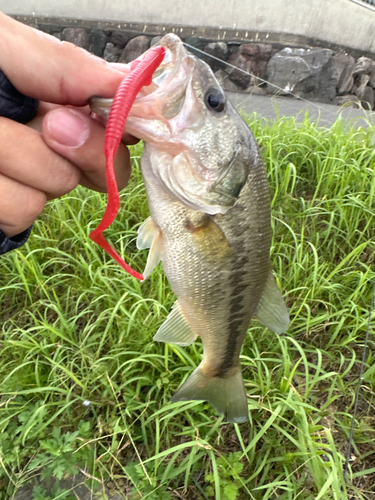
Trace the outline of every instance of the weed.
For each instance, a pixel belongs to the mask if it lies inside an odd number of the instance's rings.
[[[1,309],[0,368],[0,500],[14,499],[22,486],[33,484],[36,473],[56,480],[55,495],[68,495],[68,491],[57,491],[59,479],[83,470],[94,485],[109,479],[128,498],[224,499],[341,500],[351,497],[366,500],[375,498],[374,368],[373,331],[365,373],[348,484],[344,484],[342,471],[349,430],[374,275],[375,151],[370,143],[374,129],[345,129],[340,121],[327,130],[305,119],[303,123],[281,119],[271,125],[251,118],[249,123],[262,146],[271,188],[274,237],[271,251],[274,273],[289,307],[292,320],[288,333],[278,337],[253,320],[241,356],[251,422],[240,426],[224,424],[209,405],[201,402],[171,403],[171,397],[183,379],[199,364],[203,350],[200,341],[186,348],[154,343],[151,338],[165,319],[175,299],[160,267],[142,284],[127,275],[88,239],[89,232],[97,226],[105,207],[105,197],[81,188],[51,203],[35,225],[32,236],[23,248],[1,257],[0,296]],[[143,270],[147,253],[135,249],[136,230],[148,215],[147,202],[138,166],[141,146],[132,148],[134,169],[131,183],[121,195],[121,214],[106,234],[134,269]],[[39,488],[33,490],[36,498],[52,496]]]
[[[56,484],[53,488],[50,495],[44,488],[36,485],[33,489],[33,495],[32,500],[76,500],[75,496],[72,496],[70,490],[62,489]]]
[[[42,451],[30,462],[28,469],[33,470],[39,468],[43,470],[41,477],[43,479],[52,476],[61,479],[66,475],[74,475],[78,473],[78,463],[90,462],[91,454],[87,452],[87,447],[82,453],[82,447],[79,453],[75,453],[77,450],[77,440],[80,434],[80,430],[83,429],[83,433],[90,428],[90,422],[84,423],[80,422],[79,426],[81,429],[77,432],[61,434],[61,428],[54,427],[52,433],[52,438],[40,441],[39,445]],[[81,456],[84,452],[84,457]]]
[[[240,461],[242,454],[241,452],[235,452],[225,456],[220,456],[217,460],[216,476],[215,473],[206,474],[205,479],[207,481],[214,485],[217,480],[217,475],[219,478],[221,500],[236,500],[242,485],[238,475],[242,472],[244,466]],[[210,497],[215,497],[215,487],[210,485],[205,490],[206,495]]]

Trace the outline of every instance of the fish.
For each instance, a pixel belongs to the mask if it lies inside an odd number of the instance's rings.
[[[144,141],[141,167],[149,203],[150,217],[143,222],[138,231],[137,249],[149,249],[144,278],[148,277],[160,261],[177,299],[165,321],[153,337],[155,341],[187,346],[200,337],[203,344],[203,357],[201,362],[173,396],[172,402],[196,400],[208,401],[227,422],[244,423],[249,419],[247,399],[240,361],[241,351],[252,317],[277,334],[285,333],[289,324],[289,314],[272,272],[270,263],[271,229],[271,214],[269,188],[265,169],[258,145],[250,129],[231,104],[209,66],[205,62],[188,52],[180,38],[174,34],[167,34],[158,42],[166,51],[163,61],[153,76],[151,84],[143,88],[136,98],[128,117],[124,131]],[[91,110],[106,120],[113,100],[93,97],[90,102]]]

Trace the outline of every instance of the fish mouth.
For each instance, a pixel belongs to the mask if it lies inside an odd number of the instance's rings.
[[[153,75],[151,84],[142,88],[138,94],[130,110],[125,127],[124,133],[128,133],[140,139],[155,144],[162,141],[163,145],[170,139],[171,133],[169,120],[178,115],[183,107],[185,100],[187,89],[190,84],[195,65],[193,56],[189,55],[178,35],[166,34],[157,45],[165,47],[165,57]],[[108,120],[113,99],[94,96],[89,101],[91,110],[106,121]],[[124,78],[131,73],[131,62],[124,72]],[[143,59],[144,54],[138,58]]]
[[[189,55],[182,42],[177,35],[169,34],[163,37],[157,45],[159,45],[165,48],[165,57],[160,65],[153,74],[152,83],[148,86],[142,88],[137,97],[129,113],[125,129],[129,132],[143,140],[150,142],[154,142],[155,134],[155,121],[157,120],[165,129],[170,131],[170,126],[169,121],[178,115],[183,107],[185,101],[187,89],[190,84],[195,66],[195,62],[192,56]],[[148,133],[148,130],[144,128],[144,119],[153,120],[153,128],[152,133]]]

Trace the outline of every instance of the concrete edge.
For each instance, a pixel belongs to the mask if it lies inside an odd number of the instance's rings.
[[[176,34],[183,38],[195,38],[213,41],[223,41],[240,44],[246,42],[258,42],[285,45],[304,47],[319,47],[331,49],[336,52],[343,51],[351,55],[356,58],[364,56],[375,59],[375,52],[363,51],[346,46],[335,44],[322,39],[287,33],[281,33],[265,31],[243,30],[220,28],[214,28],[202,26],[194,27],[179,25],[132,23],[113,21],[92,20],[61,17],[57,17],[16,15],[10,14],[11,17],[25,24],[32,25],[36,24],[45,25],[62,25],[68,27],[79,27],[106,30],[117,30],[131,32],[153,36],[162,35],[171,32]]]

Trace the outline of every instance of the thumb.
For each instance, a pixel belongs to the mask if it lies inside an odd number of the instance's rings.
[[[105,172],[106,159],[104,153],[104,145],[105,129],[100,123],[77,109],[66,107],[57,107],[45,115],[42,127],[42,136],[47,145],[53,150],[73,163],[81,172],[81,178],[80,183],[85,186],[98,191],[107,192]],[[128,182],[131,168],[129,150],[121,142],[115,160],[115,172],[119,189],[123,188]]]

